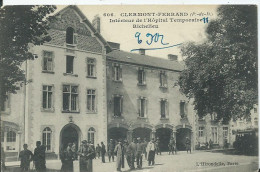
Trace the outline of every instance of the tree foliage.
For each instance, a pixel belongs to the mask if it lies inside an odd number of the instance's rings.
[[[46,42],[51,40],[50,36],[48,35],[49,23],[54,17],[48,15],[55,11],[56,6],[5,6],[0,9],[0,36],[1,40],[0,47],[0,101],[4,101],[6,93],[9,92],[14,93],[18,89],[17,82],[21,81],[25,81],[24,71],[21,69],[21,65],[25,60],[29,59],[33,59],[33,54],[29,51],[30,47],[30,44],[36,45],[40,45]]]
[[[258,91],[257,76],[257,10],[256,6],[251,6],[239,5],[235,6],[231,5],[227,5],[218,7],[218,17],[210,22],[206,29],[207,36],[207,40],[202,43],[188,42],[181,49],[182,55],[186,57],[185,62],[186,68],[181,74],[179,80],[180,89],[186,96],[194,98],[194,107],[200,117],[202,117],[208,114],[216,113],[218,120],[228,121],[232,118],[248,118],[251,110],[254,104],[257,104]]]

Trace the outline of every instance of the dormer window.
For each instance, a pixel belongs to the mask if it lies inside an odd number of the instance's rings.
[[[75,43],[74,30],[72,27],[68,27],[66,31],[66,43],[69,44],[74,44]]]

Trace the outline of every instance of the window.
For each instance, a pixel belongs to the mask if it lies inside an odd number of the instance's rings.
[[[67,85],[63,85],[63,110],[66,111],[78,111],[78,86]]]
[[[48,127],[47,127],[43,130],[42,137],[42,144],[46,146],[46,150],[49,151],[51,150],[51,134],[52,132],[50,128]]]
[[[95,77],[96,75],[96,68],[95,59],[87,58],[87,76],[90,77]]]
[[[113,70],[114,74],[114,81],[122,81],[122,68],[119,66],[121,65],[115,64],[113,69],[114,71]]]
[[[53,93],[53,87],[51,86],[44,85],[43,88],[43,93],[42,108],[45,109],[51,109],[53,105],[52,106],[53,97],[52,99]]]
[[[258,126],[258,118],[256,118],[258,117],[254,118],[254,125],[257,126]]]
[[[228,139],[228,127],[223,127],[223,139]]]
[[[185,101],[181,101],[180,104],[180,114],[181,118],[184,118],[186,116],[185,111]]]
[[[114,99],[114,116],[117,117],[121,117],[122,115],[122,111],[123,101],[123,97],[121,96],[115,96]]]
[[[212,129],[212,134],[211,132],[212,136],[212,139],[213,143],[218,143],[218,129],[219,128],[215,127],[210,128]]]
[[[43,54],[43,71],[45,71],[52,72],[53,70],[53,52],[44,51]]]
[[[16,142],[16,133],[13,131],[8,131],[7,134],[7,142]]]
[[[167,80],[166,73],[162,71],[160,73],[160,87],[167,87]]]
[[[212,113],[211,116],[211,120],[213,121],[217,120],[217,114],[216,113]]]
[[[139,117],[146,117],[147,111],[147,99],[144,97],[140,97],[138,100],[138,111]]]
[[[87,92],[87,111],[90,112],[96,112],[96,90],[90,89],[88,89]]]
[[[203,137],[204,133],[203,135],[204,129],[204,127],[199,127],[199,137]]]
[[[66,73],[74,74],[73,73],[73,67],[74,57],[72,56],[66,56]]]
[[[167,108],[168,104],[167,106],[167,100],[165,99],[161,99],[160,104],[161,109],[160,107],[161,111],[161,118],[166,118],[167,116]]]
[[[6,110],[7,112],[10,107],[10,93],[7,93],[4,101],[1,101],[0,107],[1,105],[0,109],[1,107],[0,111],[6,112]]]
[[[143,85],[145,84],[145,71],[143,69],[139,69],[138,72],[138,84]]]
[[[257,113],[257,108],[254,108],[254,113]]]
[[[73,44],[74,42],[74,29],[70,27],[68,27],[66,31],[66,43],[69,44]]]
[[[0,131],[1,133],[1,142],[4,142],[4,137],[5,139],[4,134],[5,134],[3,130]]]
[[[90,129],[89,127],[88,134],[88,141],[89,141],[93,144],[94,144],[95,136],[95,130],[92,126]]]

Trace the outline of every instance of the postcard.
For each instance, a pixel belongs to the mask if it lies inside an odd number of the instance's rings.
[[[179,171],[257,171],[259,166],[258,149],[258,35],[257,4],[241,5],[161,5],[65,5],[3,6],[0,10],[0,32],[1,42],[0,46],[1,122],[1,171],[27,171],[102,172],[125,171],[160,172]]]

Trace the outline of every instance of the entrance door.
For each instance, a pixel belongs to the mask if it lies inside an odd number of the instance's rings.
[[[172,134],[172,130],[168,128],[160,128],[156,130],[156,138],[159,138],[160,143],[159,147],[160,146],[161,151],[168,151],[168,145]]]
[[[108,131],[108,140],[112,139],[116,141],[119,139],[123,139],[123,140],[127,138],[127,132],[128,130],[124,128],[118,127],[120,128],[110,128]]]
[[[142,139],[140,140],[147,139],[145,140],[150,140],[150,137],[151,129],[145,128],[137,128],[133,130],[133,136],[131,137],[136,138],[140,137]]]
[[[176,146],[178,151],[181,151],[186,150],[186,144],[185,146],[186,137],[188,137],[191,141],[191,133],[190,129],[186,128],[181,128],[177,130],[176,137]]]
[[[61,145],[63,148],[63,149],[67,147],[68,145],[68,143],[76,143],[76,146],[78,146],[79,140],[79,136],[78,132],[75,127],[74,127],[71,125],[67,126],[60,132],[62,132],[61,135]]]

